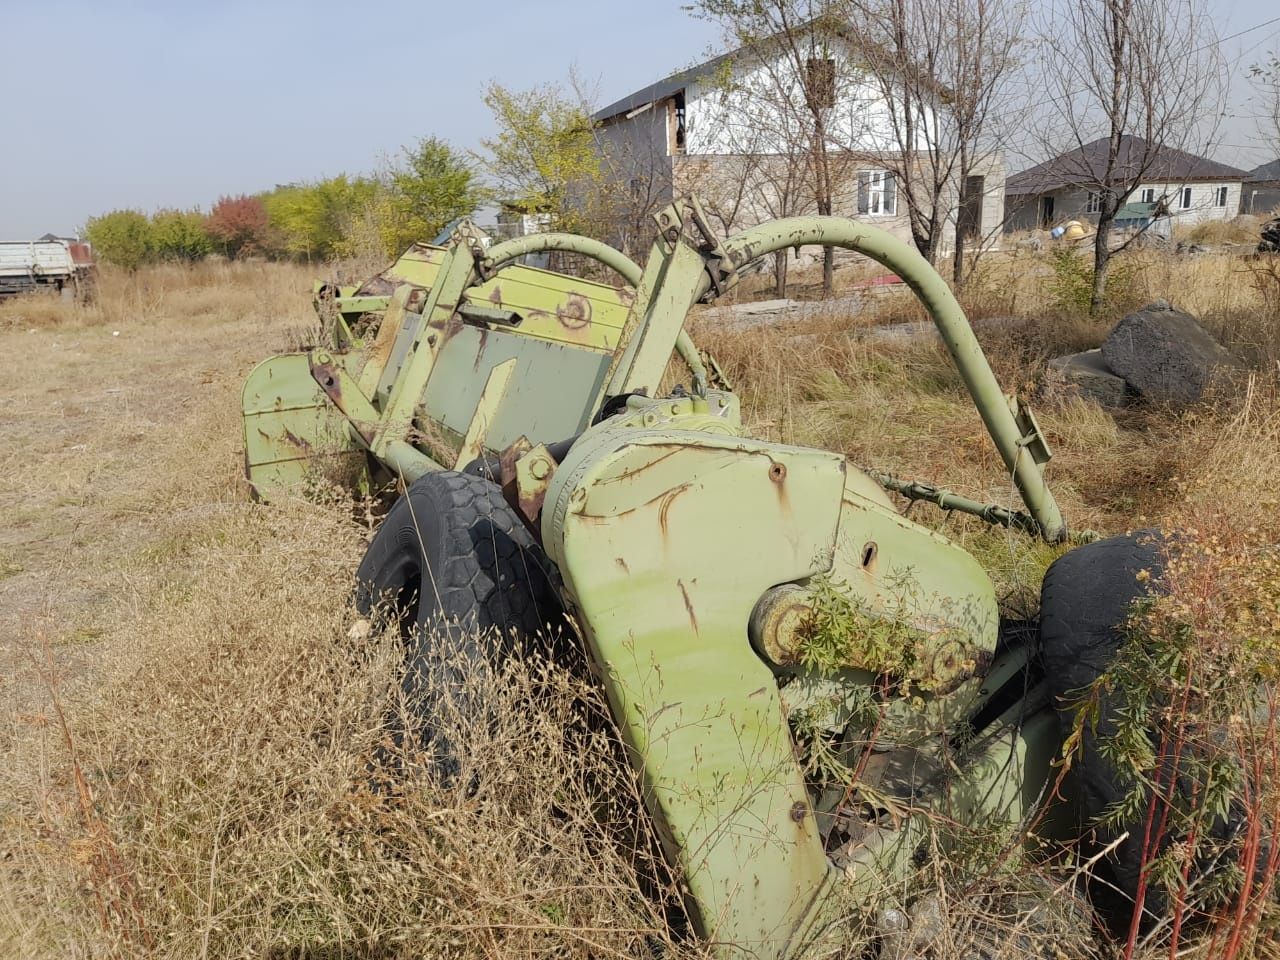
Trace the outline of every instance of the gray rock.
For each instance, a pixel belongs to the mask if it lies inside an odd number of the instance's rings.
[[[1117,408],[1127,404],[1129,397],[1126,381],[1110,369],[1104,360],[1102,350],[1096,349],[1060,357],[1048,361],[1050,385],[1069,393],[1093,400],[1104,407]]]
[[[1102,358],[1110,369],[1125,380],[1133,391],[1145,400],[1179,406],[1196,403],[1214,383],[1239,371],[1239,363],[1190,315],[1160,301],[1122,318],[1101,347]]]

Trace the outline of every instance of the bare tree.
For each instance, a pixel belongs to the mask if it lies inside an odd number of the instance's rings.
[[[1062,155],[1055,173],[1091,191],[1099,219],[1094,244],[1094,273],[1091,310],[1097,314],[1105,298],[1108,266],[1115,251],[1110,238],[1117,213],[1169,149],[1204,152],[1214,137],[1223,93],[1221,60],[1212,18],[1202,11],[1197,0],[1065,0],[1045,18],[1041,32],[1045,57],[1040,70],[1047,108],[1037,137],[1046,153]],[[1105,149],[1083,149],[1101,135]]]
[[[1251,79],[1260,100],[1260,109],[1257,115],[1258,136],[1260,141],[1268,151],[1269,159],[1280,156],[1280,55],[1272,52],[1266,62],[1254,65],[1251,69]]]
[[[997,165],[1006,132],[1013,126],[1018,112],[1013,86],[1019,78],[1018,46],[1024,31],[1025,9],[1020,0],[849,0],[850,41],[878,91],[883,113],[875,127],[869,160],[893,172],[898,196],[906,207],[913,240],[925,259],[935,262],[948,231],[955,241],[954,276],[958,282],[964,277],[966,240],[981,240],[980,215],[987,187],[977,179]]]
[[[719,25],[735,53],[721,79],[726,109],[719,136],[734,141],[728,152],[736,157],[757,156],[752,175],[757,187],[755,200],[772,216],[788,216],[808,210],[829,216],[849,174],[849,158],[832,127],[834,112],[848,78],[843,0],[696,0],[691,8],[696,15]],[[823,293],[829,295],[833,287],[834,254],[828,247],[823,253]],[[778,294],[785,292],[785,257],[777,260]]]

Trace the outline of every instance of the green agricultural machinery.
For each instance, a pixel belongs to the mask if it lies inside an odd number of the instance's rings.
[[[451,631],[499,638],[466,646],[478,667],[520,649],[550,649],[539,637],[553,628],[572,629],[601,683],[698,934],[728,955],[789,958],[830,934],[838,903],[875,902],[887,885],[917,869],[934,814],[959,822],[1017,822],[1036,815],[1049,795],[1073,792],[1043,823],[1093,817],[1117,795],[1091,733],[1078,760],[1083,787],[1061,787],[1054,771],[1071,708],[1061,699],[1104,671],[1143,570],[1158,570],[1159,547],[1134,537],[1092,543],[1066,553],[1048,572],[1040,629],[1002,624],[992,580],[972,556],[937,532],[905,517],[890,494],[927,501],[1061,544],[1068,531],[1042,471],[1051,454],[1028,407],[1003,394],[950,288],[912,248],[873,226],[834,217],[782,219],[721,239],[691,198],[658,213],[659,236],[643,269],[603,243],[555,232],[494,244],[466,222],[441,246],[415,246],[372,287],[319,292],[332,336],[325,348],[275,357],[255,368],[243,392],[247,474],[256,495],[270,500],[323,476],[356,484],[394,478],[403,487],[358,570],[358,603],[367,614],[387,602],[416,629],[405,630],[411,676],[440,668],[431,646]],[[930,312],[1024,504],[1021,511],[862,471],[834,453],[754,439],[741,427],[739,404],[683,330],[690,309],[727,291],[747,265],[774,252],[803,245],[842,246],[898,273]],[[621,276],[620,288],[519,265],[520,257],[557,250],[594,260]],[[1121,840],[1110,855],[1114,885],[1132,891],[1139,850]],[[670,366],[688,381],[664,393]],[[419,701],[429,732],[432,700]],[[449,746],[433,744],[445,769]]]

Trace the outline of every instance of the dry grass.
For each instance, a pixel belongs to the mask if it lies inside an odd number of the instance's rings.
[[[569,677],[520,667],[487,690],[498,725],[458,729],[474,774],[442,788],[405,757],[405,790],[371,789],[400,667],[388,640],[350,641],[349,587],[370,528],[345,504],[302,503],[250,505],[239,481],[239,388],[249,368],[309,321],[308,269],[227,264],[104,276],[99,304],[81,312],[48,300],[0,304],[0,349],[18,359],[1,389],[0,502],[8,522],[0,533],[0,696],[6,735],[0,779],[0,953],[33,957],[638,956],[658,947],[682,954],[647,830],[632,814],[635,790],[604,727],[582,721],[596,695]],[[741,390],[745,417],[759,435],[838,449],[856,462],[944,484],[969,495],[1010,503],[1013,491],[942,349],[930,339],[884,342],[861,335],[870,320],[913,320],[916,308],[891,294],[873,318],[828,316],[797,332],[694,330]],[[1279,466],[1255,452],[1256,418],[1273,400],[1255,400],[1253,427],[1230,430],[1238,403],[1182,415],[1140,410],[1117,418],[1075,399],[1037,411],[1056,452],[1051,479],[1072,525],[1110,532],[1186,516],[1229,480],[1240,511]],[[978,326],[1002,383],[1033,388],[1047,357],[1099,343],[1108,324],[1044,310],[1042,263],[996,260],[963,296],[976,318],[1017,318]],[[1243,354],[1274,373],[1277,342],[1243,262],[1208,255],[1184,261],[1143,259],[1143,291],[1198,311]],[[1032,611],[1039,577],[1055,551],[957,517],[931,518],[987,563],[1011,611]],[[1018,932],[1028,886],[1014,877],[990,881],[981,913]],[[934,877],[958,940],[973,920],[963,878]]]

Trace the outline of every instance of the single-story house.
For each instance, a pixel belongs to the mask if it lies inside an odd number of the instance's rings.
[[[810,188],[803,182],[805,162],[787,161],[797,155],[797,145],[785,140],[796,133],[791,108],[777,102],[784,97],[803,103],[806,96],[820,96],[825,103],[832,142],[833,181],[838,184],[832,213],[868,221],[908,241],[912,238],[908,211],[892,169],[901,168],[900,136],[882,85],[860,67],[852,38],[796,69],[786,55],[739,51],[719,56],[621,97],[592,116],[607,175],[648,214],[683,194],[700,194],[726,230],[736,231],[779,216],[817,213]],[[989,244],[998,238],[1004,215],[1004,168],[1002,155],[994,154],[975,164],[964,184],[954,183],[944,196],[944,245],[958,216],[967,236]],[[918,121],[921,130],[937,121],[929,114]],[[636,216],[636,233],[642,233],[646,217]],[[925,136],[920,133],[917,148],[923,151]]]
[[[1263,216],[1275,215],[1280,209],[1280,158],[1249,171],[1243,186],[1241,213]]]
[[[1144,139],[1128,135],[1121,140],[1115,168],[1120,179],[1140,178],[1137,187],[1124,199],[1128,202],[1160,205],[1175,225],[1236,217],[1240,208],[1245,171],[1174,148],[1156,145],[1152,150]],[[1045,229],[1067,220],[1096,221],[1100,210],[1102,185],[1109,151],[1109,141],[1103,137],[1009,177],[1006,184],[1007,231]]]

